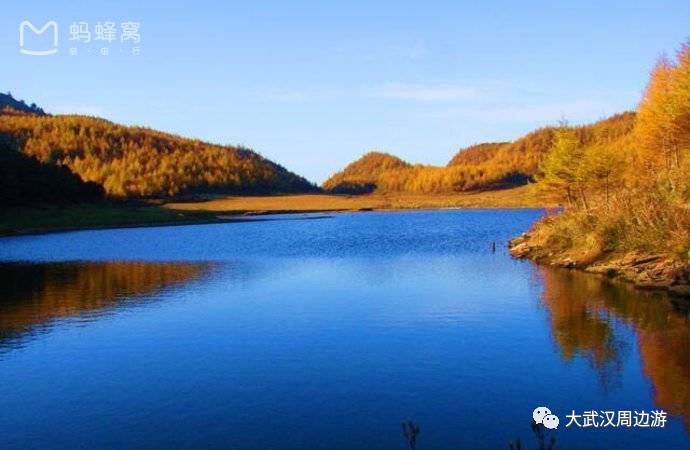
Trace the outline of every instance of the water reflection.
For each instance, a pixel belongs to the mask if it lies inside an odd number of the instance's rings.
[[[544,290],[542,301],[549,311],[553,337],[559,348],[563,359],[570,360],[576,355],[584,356],[590,360],[599,373],[605,387],[615,383],[619,378],[624,354],[626,350],[626,330],[632,330],[638,342],[644,371],[653,385],[656,404],[670,414],[684,416],[686,427],[690,429],[690,326],[689,305],[681,300],[676,300],[659,293],[640,291],[628,285],[613,282],[590,275],[573,271],[543,269]]]
[[[41,264],[27,263],[0,263],[0,350],[20,346],[24,340],[44,329],[57,319],[78,317],[87,320],[97,317],[116,305],[137,300],[143,301],[147,296],[168,288],[198,279],[207,273],[210,265],[197,263],[95,262]]]

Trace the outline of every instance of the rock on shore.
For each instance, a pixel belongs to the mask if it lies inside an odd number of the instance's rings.
[[[672,294],[690,298],[690,277],[687,264],[665,255],[636,252],[609,255],[604,258],[593,261],[579,261],[572,257],[536,244],[528,232],[508,242],[511,256],[518,258],[529,258],[544,264],[567,268],[575,268],[613,278],[618,278],[632,283],[639,288],[665,290]]]

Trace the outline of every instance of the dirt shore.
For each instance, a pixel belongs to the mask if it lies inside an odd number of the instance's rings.
[[[636,252],[610,254],[594,261],[579,262],[569,257],[534,243],[530,234],[526,233],[509,242],[509,252],[513,257],[531,259],[543,264],[581,270],[592,273],[629,282],[641,289],[653,289],[666,291],[673,295],[690,298],[690,277],[687,263],[667,255]]]
[[[276,213],[354,211],[381,210],[457,208],[537,208],[555,206],[544,204],[542,200],[533,197],[527,185],[515,188],[491,191],[438,194],[380,193],[357,195],[305,194],[300,195],[250,196],[230,196],[202,201],[164,203],[163,208],[179,211],[202,211],[232,214],[251,214]]]

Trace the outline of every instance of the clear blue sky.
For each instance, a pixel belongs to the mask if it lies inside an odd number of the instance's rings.
[[[483,2],[332,2],[128,1],[23,1],[3,1],[0,17],[0,89],[54,112],[92,113],[124,124],[137,124],[219,143],[244,144],[317,182],[368,150],[390,151],[412,162],[444,164],[460,147],[483,141],[511,140],[532,129],[566,119],[577,124],[635,107],[654,61],[664,52],[671,53],[690,36],[690,1]],[[75,21],[89,22],[91,32],[97,21],[140,22],[140,55],[131,55],[131,42],[109,44],[110,56],[100,56],[95,45],[69,42],[69,25]],[[58,54],[41,58],[19,54],[18,26],[25,18],[38,25],[54,19],[61,29]],[[74,57],[68,53],[71,46],[82,52]]]

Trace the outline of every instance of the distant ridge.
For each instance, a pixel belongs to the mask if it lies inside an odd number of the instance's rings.
[[[41,108],[18,101],[8,94],[0,94],[0,144],[44,163],[66,167],[85,181],[96,183],[103,187],[108,196],[124,198],[171,197],[189,194],[269,194],[313,192],[319,190],[315,185],[251,150],[237,146],[215,145],[146,128],[119,125],[100,118],[72,115],[47,115]]]
[[[10,94],[0,94],[0,144],[44,163],[65,167],[85,181],[101,185],[109,197],[130,198],[173,197],[204,194],[271,194],[316,192],[320,189],[300,176],[246,148],[211,144],[146,128],[122,126],[99,118],[74,115],[47,115],[41,107],[14,99]],[[533,131],[512,142],[482,143],[465,148],[456,153],[445,166],[411,164],[389,153],[369,152],[329,178],[322,186],[325,191],[337,194],[362,194],[376,191],[386,192],[441,193],[465,191],[502,189],[526,184],[538,175],[540,164],[552,146],[557,127],[547,127]],[[635,112],[625,112],[589,125],[572,128],[583,145],[604,139],[613,139],[629,134],[634,126]]]
[[[31,105],[27,105],[23,100],[16,100],[9,92],[5,94],[0,93],[0,112],[9,108],[9,109],[20,112],[33,114],[40,115],[44,115],[46,114],[44,110],[33,103]]]
[[[369,152],[364,155],[350,164],[342,171],[334,175],[322,185],[325,189],[333,193],[358,194],[371,192],[376,189],[379,178],[386,172],[404,170],[410,168],[410,164],[395,156],[381,152]]]
[[[496,143],[482,143],[473,145],[460,150],[448,163],[447,166],[451,166],[482,163],[493,158],[500,149],[511,144],[508,142],[500,142]]]
[[[556,127],[546,127],[531,132],[513,142],[481,143],[462,149],[454,155],[445,167],[426,165],[412,165],[392,155],[384,153],[369,153],[350,164],[323,183],[323,188],[331,193],[394,192],[439,193],[507,188],[526,184],[538,174],[540,164],[552,146]],[[618,138],[631,133],[635,118],[635,112],[624,112],[592,124],[573,128],[582,145]]]

